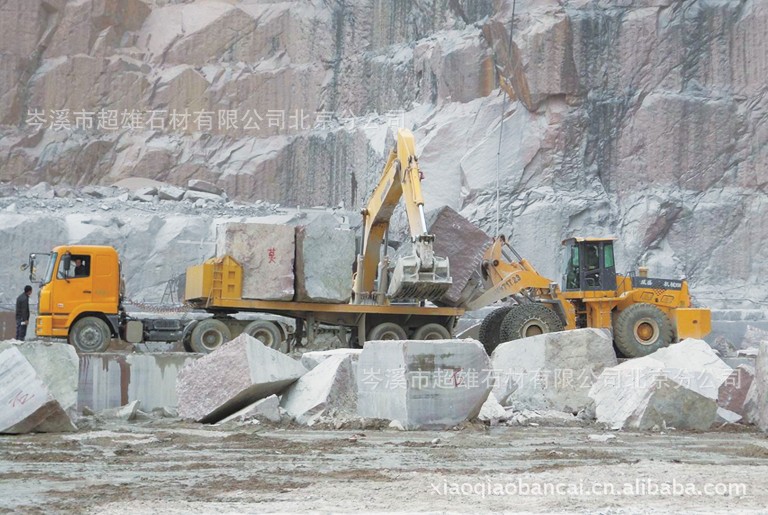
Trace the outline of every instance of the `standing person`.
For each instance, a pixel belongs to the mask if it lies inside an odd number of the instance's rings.
[[[16,321],[17,325],[16,336],[16,340],[24,341],[30,316],[29,305],[29,298],[32,293],[32,288],[30,285],[26,285],[22,294],[17,298],[16,305]]]

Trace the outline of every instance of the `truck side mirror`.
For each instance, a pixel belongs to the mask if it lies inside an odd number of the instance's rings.
[[[71,255],[69,254],[65,254],[64,256],[63,254],[61,261],[63,268],[63,274],[64,278],[67,278],[68,276],[71,264]]]

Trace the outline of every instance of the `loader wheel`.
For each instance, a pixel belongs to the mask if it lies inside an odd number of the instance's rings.
[[[93,353],[105,351],[109,345],[111,336],[111,332],[106,322],[99,318],[95,317],[84,317],[73,324],[68,337],[69,343],[75,347],[80,353]]]
[[[673,339],[673,329],[670,320],[662,310],[652,304],[640,303],[631,306],[618,314],[614,320],[614,341],[617,348],[625,357],[631,358],[645,356],[669,345]]]
[[[553,332],[562,331],[564,327],[563,323],[555,312],[544,305],[539,303],[532,303],[518,306],[509,312],[502,322],[501,327],[501,337],[503,341],[509,341],[538,335]]]
[[[282,342],[282,335],[278,327],[272,322],[261,320],[253,321],[244,328],[243,333],[247,334],[260,341],[266,346],[274,349],[279,350]]]
[[[384,322],[372,328],[368,335],[367,341],[378,340],[407,340],[407,335],[404,329],[396,323],[390,322]]]
[[[506,315],[514,308],[510,306],[505,306],[495,310],[485,317],[480,326],[479,333],[479,339],[484,346],[487,353],[490,356],[495,348],[502,342],[501,335],[501,324]]]
[[[430,323],[419,328],[414,332],[413,337],[414,340],[437,340],[450,339],[451,337],[450,332],[442,325],[435,323]]]
[[[231,334],[230,330],[224,322],[212,318],[199,321],[191,333],[190,346],[194,352],[206,354],[213,351],[231,339]]]

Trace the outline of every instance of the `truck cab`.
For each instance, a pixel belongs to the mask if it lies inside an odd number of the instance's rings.
[[[121,308],[121,289],[120,264],[117,252],[112,246],[56,246],[48,255],[48,264],[40,279],[39,305],[35,331],[38,337],[67,337],[71,344],[77,338],[78,348],[89,348],[88,341],[93,342],[94,346],[108,333],[107,339],[117,335]],[[30,278],[35,281],[37,260],[43,254],[31,254],[30,259]]]

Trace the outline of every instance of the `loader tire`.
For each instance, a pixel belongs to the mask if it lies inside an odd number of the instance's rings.
[[[554,332],[562,331],[564,327],[563,323],[555,312],[544,305],[539,303],[532,303],[518,306],[505,316],[501,326],[501,337],[503,341],[509,341]]]
[[[493,311],[482,320],[479,331],[479,338],[489,356],[490,356],[495,348],[502,342],[501,335],[501,325],[503,320],[513,307],[509,306],[504,306]]]
[[[80,353],[92,353],[103,352],[108,348],[111,337],[111,332],[106,322],[100,318],[89,316],[80,319],[73,324],[68,337],[69,343],[75,347]]]
[[[674,333],[671,322],[664,312],[653,304],[639,303],[631,306],[616,315],[613,322],[614,330],[614,342],[618,350],[627,358],[632,358],[646,356],[672,343]]]
[[[190,342],[190,346],[193,351],[199,353],[207,354],[213,351],[231,339],[231,332],[225,323],[217,319],[209,318],[200,321],[192,331]]]

